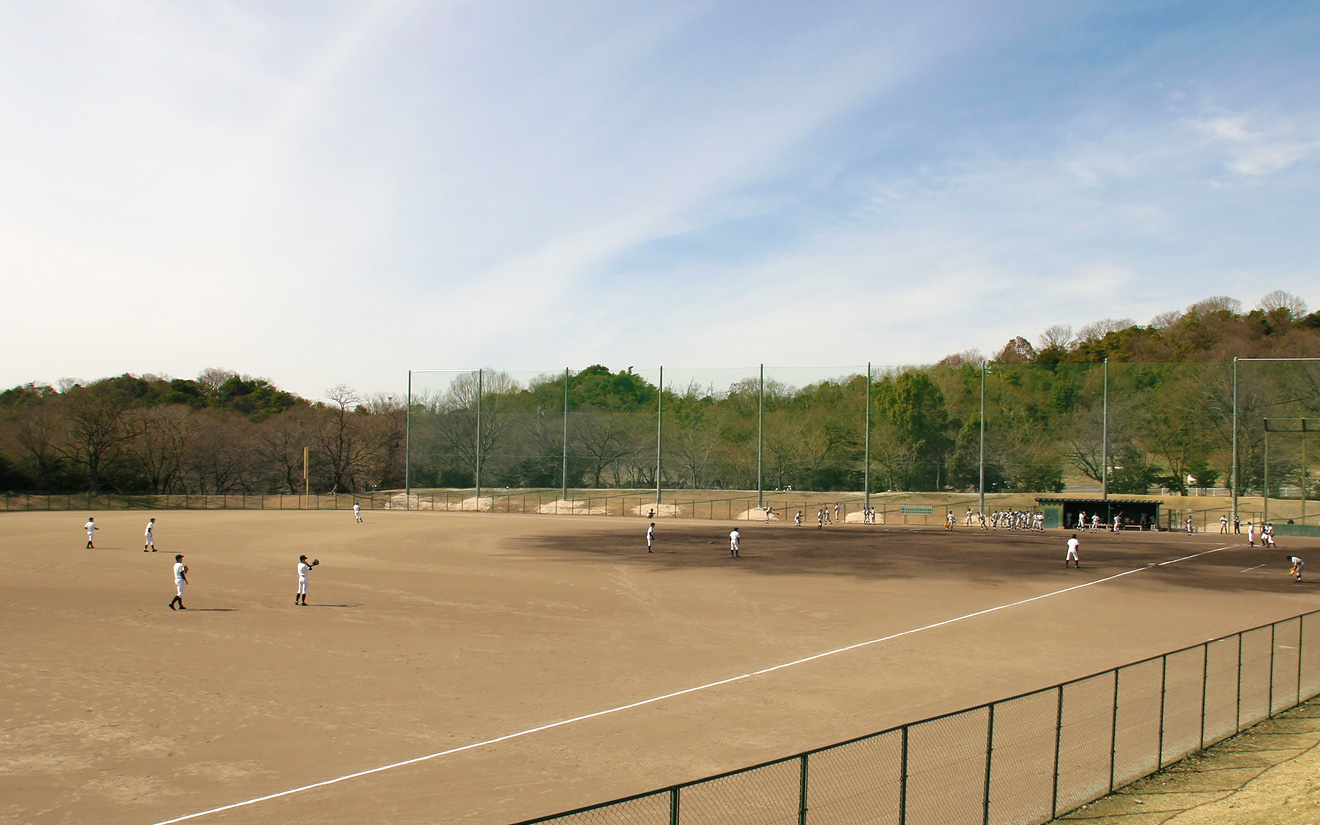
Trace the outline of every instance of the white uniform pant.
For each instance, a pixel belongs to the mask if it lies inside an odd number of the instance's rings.
[[[306,595],[308,582],[308,577],[304,576],[299,576],[298,582],[297,593],[300,595]]]

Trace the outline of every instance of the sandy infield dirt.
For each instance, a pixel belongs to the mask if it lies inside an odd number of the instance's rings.
[[[850,525],[830,529],[741,523],[742,559],[729,558],[727,522],[660,520],[654,554],[646,554],[644,519],[368,511],[359,525],[349,512],[97,512],[97,550],[84,550],[86,513],[0,514],[1,638],[0,822],[150,825],[425,756],[452,753],[184,821],[203,823],[506,823],[691,780],[1064,681],[1315,609],[1320,588],[1287,579],[1283,553],[1242,546],[1161,567],[1144,566],[1224,546],[1217,535],[1083,533],[1081,570],[1063,569],[1065,532],[1026,534]],[[1009,604],[1015,606],[746,678],[766,668]],[[190,565],[187,612],[169,610],[175,552]],[[306,607],[294,606],[297,558],[317,556]],[[1021,604],[1017,602],[1138,568],[1132,575]],[[157,553],[142,552],[143,526],[155,515]],[[1316,545],[1290,540],[1304,558]]]

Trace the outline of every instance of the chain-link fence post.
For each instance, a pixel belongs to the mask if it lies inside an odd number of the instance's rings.
[[[1203,653],[1202,698],[1201,703],[1199,748],[1203,750],[1205,747],[1205,725],[1207,706],[1208,682],[1208,658],[1209,642],[1202,645]]]
[[[1114,682],[1111,725],[1111,739],[1109,773],[1109,792],[1112,793],[1114,789],[1116,765],[1118,713],[1119,705],[1119,686],[1120,668],[1114,668]]]
[[[904,725],[902,729],[901,744],[900,785],[899,800],[899,825],[906,825],[909,770],[909,726]]]
[[[1058,695],[1056,715],[1055,747],[1053,767],[1051,814],[1050,818],[1055,819],[1058,815],[1058,802],[1062,731],[1064,688],[1060,684],[1057,688]]]
[[[1162,668],[1161,677],[1159,730],[1158,741],[1157,762],[1155,768],[1157,772],[1163,765],[1163,750],[1165,734],[1165,721],[1167,701],[1167,686],[1168,654],[1161,656],[1161,664]]]
[[[670,816],[669,820],[671,825],[679,825],[680,821],[680,788],[676,786],[670,790]]]
[[[808,799],[808,754],[804,753],[800,759],[800,776],[798,825],[806,825],[807,821]]]
[[[983,825],[989,825],[990,817],[991,784],[993,757],[994,727],[996,703],[991,703],[988,708],[986,744],[983,808]]]
[[[1271,639],[1269,669],[1268,673],[1269,683],[1267,709],[1267,718],[1272,718],[1274,714],[1274,706],[1273,708],[1274,697],[1276,638],[1277,624],[1271,624]]]

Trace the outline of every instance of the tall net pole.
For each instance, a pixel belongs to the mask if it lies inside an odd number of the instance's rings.
[[[757,475],[758,497],[758,507],[764,508],[763,495],[763,447],[764,437],[763,414],[764,382],[764,365],[760,364],[758,395],[758,448]]]
[[[482,397],[484,388],[483,381],[483,367],[477,371],[476,415],[475,488],[475,495],[476,501],[474,506],[479,513],[480,510],[482,459]]]
[[[981,369],[980,396],[980,415],[979,478],[978,484],[979,496],[979,513],[985,515],[985,398],[986,376],[988,369],[988,361],[983,360]]]
[[[1110,511],[1108,500],[1108,417],[1107,412],[1108,358],[1104,359],[1103,374],[1102,415],[1102,459],[1101,474],[1102,494],[1106,515],[1106,522],[1112,521],[1112,515]]]
[[[658,511],[661,502],[662,492],[662,446],[663,402],[664,381],[663,376],[663,365],[659,369],[659,389],[657,397],[657,423],[656,446],[656,503]]]
[[[410,495],[411,443],[412,383],[412,370],[408,370],[407,385],[407,395],[405,419],[405,509],[410,509]]]
[[[565,367],[564,376],[563,428],[562,439],[561,493],[561,500],[567,501],[568,457],[568,427],[569,405],[569,369]]]
[[[869,361],[867,365],[865,401],[864,472],[864,507],[869,515],[871,489],[870,470],[871,466],[870,453],[871,427],[871,395],[872,367]]]

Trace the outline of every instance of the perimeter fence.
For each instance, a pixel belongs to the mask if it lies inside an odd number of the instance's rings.
[[[747,768],[522,823],[569,825],[722,825],[786,823],[801,825],[964,825],[1018,825],[1047,822],[1320,693],[1320,611],[1316,611],[1000,701],[928,719]]]

